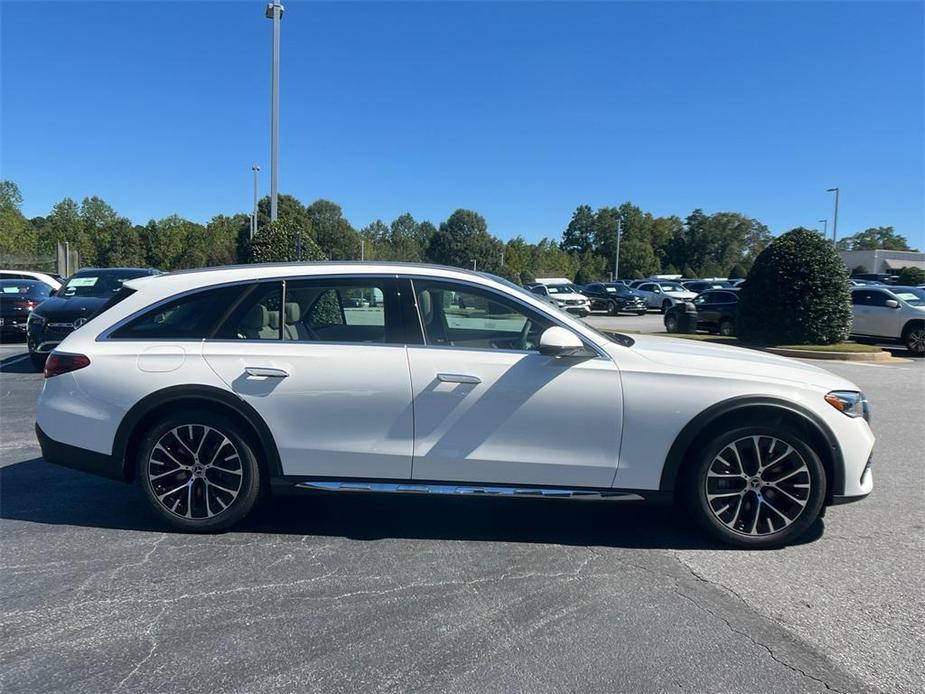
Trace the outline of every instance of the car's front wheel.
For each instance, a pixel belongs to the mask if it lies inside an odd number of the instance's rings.
[[[726,337],[730,337],[734,336],[735,332],[734,325],[732,321],[728,320],[722,320],[719,325],[718,331],[720,335]]]
[[[679,326],[677,318],[673,315],[666,315],[664,322],[666,329],[667,333],[675,333],[679,332]]]
[[[684,483],[689,506],[700,524],[715,537],[723,542],[745,548],[759,549],[784,545],[803,535],[820,514],[826,494],[826,477],[821,461],[810,445],[797,433],[788,429],[780,430],[757,426],[737,429],[718,436],[702,448]]]
[[[618,311],[618,307],[615,301],[609,301],[607,308],[607,313],[609,316],[613,316],[617,315]]]
[[[925,324],[913,324],[905,330],[903,337],[903,341],[908,350],[914,354],[921,355],[925,354]]]
[[[661,307],[661,311],[663,314],[665,313],[671,308],[672,304],[671,300],[667,299],[666,299],[662,302]]]
[[[176,528],[190,532],[212,532],[226,529],[242,519],[256,505],[261,489],[261,470],[251,445],[236,431],[236,426],[226,418],[209,412],[183,411],[165,417],[147,432],[138,450],[137,473],[146,497],[156,513]]]

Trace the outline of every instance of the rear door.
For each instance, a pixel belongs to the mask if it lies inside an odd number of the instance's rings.
[[[413,423],[411,389],[403,328],[399,282],[392,277],[333,277],[262,282],[234,309],[215,337],[204,343],[204,357],[226,385],[258,411],[274,435],[285,474],[345,478],[409,479],[411,472]]]
[[[583,356],[558,358],[542,355],[537,350],[540,335],[554,321],[506,295],[467,283],[415,278],[414,287],[427,344],[407,348],[414,394],[415,428],[413,478],[417,480],[532,485],[610,487],[616,471],[622,424],[622,398],[619,372],[613,361],[590,349]]]

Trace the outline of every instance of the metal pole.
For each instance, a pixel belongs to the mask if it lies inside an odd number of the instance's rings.
[[[620,247],[622,224],[622,220],[618,218],[617,222],[616,241],[615,261],[614,272],[614,280],[619,279],[619,263]]]
[[[835,202],[833,222],[833,247],[837,242],[837,227],[839,203],[839,194],[840,192],[839,187],[834,187],[826,190],[829,192],[835,192]]]
[[[822,222],[824,226],[823,233],[823,237],[827,239],[827,219],[820,219],[822,220],[818,220],[821,224]]]
[[[250,235],[252,240],[257,231],[258,196],[258,174],[260,167],[255,164],[252,166],[253,178],[253,208],[251,222],[251,231]]]
[[[284,9],[279,0],[275,0],[267,6],[265,16],[273,21],[272,38],[271,136],[271,206],[270,215],[271,221],[276,221],[278,217],[278,155],[279,133],[279,73],[280,51],[280,24]]]
[[[361,250],[361,255],[360,260],[363,261],[365,260],[365,239],[360,238]]]
[[[477,271],[477,259],[473,259],[472,264],[473,262],[473,271]]]

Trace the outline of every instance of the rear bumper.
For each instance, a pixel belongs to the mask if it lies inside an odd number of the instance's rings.
[[[35,428],[36,434],[42,453],[43,458],[48,462],[65,467],[121,481],[126,481],[121,464],[116,460],[112,456],[66,444],[51,439],[36,422]]]

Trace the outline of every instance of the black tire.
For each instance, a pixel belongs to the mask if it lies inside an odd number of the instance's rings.
[[[37,371],[44,371],[45,365],[47,358],[47,354],[39,353],[34,352],[30,351],[29,356],[33,366]]]
[[[826,475],[819,457],[799,433],[786,427],[778,428],[747,426],[720,434],[695,453],[681,480],[683,494],[688,507],[699,524],[716,539],[741,548],[762,549],[786,545],[802,536],[820,515],[826,496]],[[789,448],[793,449],[780,462],[766,466],[762,472],[757,472],[762,448],[769,462]],[[746,476],[735,475],[736,459],[730,446],[737,446]],[[719,460],[722,452],[724,462],[729,459],[728,470]],[[711,489],[715,498],[708,498]]]
[[[610,316],[616,316],[618,312],[618,308],[616,302],[610,301],[607,307],[607,314]]]
[[[666,331],[669,333],[675,333],[679,332],[679,328],[678,321],[676,317],[672,315],[666,315],[665,322],[664,320]]]
[[[925,354],[925,324],[921,323],[915,324],[915,323],[906,327],[903,333],[903,342],[907,349],[913,354],[919,356]]]
[[[148,502],[157,514],[173,527],[186,532],[207,533],[225,530],[241,520],[254,508],[260,496],[263,472],[250,443],[237,431],[238,426],[223,416],[209,412],[185,410],[164,417],[145,434],[136,456],[136,473]],[[189,471],[177,466],[175,475],[168,474],[176,463],[188,463]],[[201,431],[203,436],[198,447],[193,444]],[[202,460],[192,452],[204,453]],[[203,464],[207,457],[211,459],[208,464]]]
[[[637,311],[636,314],[638,316],[642,316],[647,314],[647,311],[643,310],[645,311]]]
[[[722,320],[718,327],[718,331],[719,335],[726,337],[733,337],[735,333],[734,323],[729,320]]]
[[[671,307],[672,306],[672,302],[670,300],[666,299],[662,302],[661,309],[661,311],[663,314],[667,312]]]

